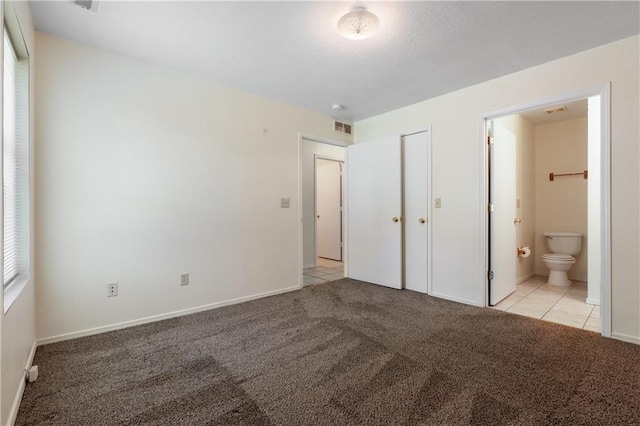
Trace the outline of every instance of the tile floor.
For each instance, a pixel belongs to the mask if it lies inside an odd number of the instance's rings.
[[[336,261],[322,258],[317,258],[316,267],[308,268],[303,270],[303,285],[313,285],[333,281],[344,278],[344,263]]]
[[[587,282],[573,281],[569,287],[557,287],[546,284],[546,277],[536,276],[518,285],[515,292],[493,307],[495,309],[579,328],[600,333],[601,329],[600,312],[600,307],[584,303],[587,296]]]

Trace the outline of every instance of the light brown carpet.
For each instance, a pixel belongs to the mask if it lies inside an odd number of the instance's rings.
[[[251,302],[80,339],[42,346],[37,350],[35,362],[40,368],[40,379],[27,386],[16,425],[307,425],[444,424],[461,425],[640,424],[640,346],[603,338],[598,334],[488,309],[475,308],[411,292],[393,290],[346,279]]]

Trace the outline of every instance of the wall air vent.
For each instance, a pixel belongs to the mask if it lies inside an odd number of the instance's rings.
[[[344,123],[345,122],[334,121],[334,130],[336,133],[340,133],[350,135],[352,135],[352,124]]]
[[[96,13],[97,12],[98,0],[72,0],[74,4],[92,12]]]
[[[550,114],[554,113],[559,112],[567,111],[569,109],[565,106],[557,106],[559,107],[554,107],[543,110],[545,113]]]

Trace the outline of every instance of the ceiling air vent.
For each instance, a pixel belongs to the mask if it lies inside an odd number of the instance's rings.
[[[569,109],[567,107],[563,105],[563,106],[554,107],[542,110],[546,113],[549,114],[551,114],[553,113],[566,111]]]
[[[72,0],[74,4],[92,12],[97,12],[98,0]]]
[[[334,121],[334,130],[336,133],[340,133],[350,135],[352,135],[352,125],[350,124],[337,121]]]

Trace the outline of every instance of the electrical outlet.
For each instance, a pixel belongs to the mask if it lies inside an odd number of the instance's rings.
[[[185,273],[180,275],[180,285],[183,286],[189,285],[189,274],[187,273]]]
[[[118,295],[118,283],[109,283],[108,285],[107,283],[108,297],[113,297]]]

